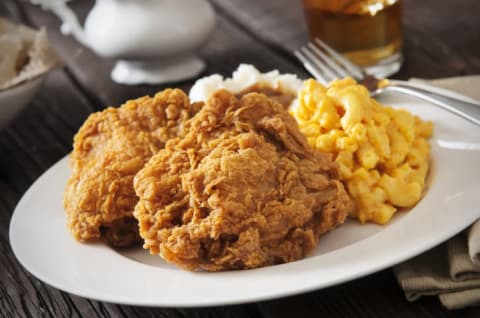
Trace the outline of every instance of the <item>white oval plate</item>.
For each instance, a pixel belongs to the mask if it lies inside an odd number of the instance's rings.
[[[68,232],[62,202],[63,191],[69,172],[66,158],[62,159],[38,179],[25,194],[19,203],[13,215],[10,226],[10,239],[12,248],[16,256],[26,269],[39,279],[61,290],[88,298],[117,303],[150,306],[208,306],[251,302],[295,294],[322,288],[350,280],[394,265],[433,247],[459,232],[480,217],[480,128],[462,119],[430,105],[398,95],[392,95],[383,100],[391,105],[404,107],[426,119],[435,122],[435,133],[431,141],[432,149],[432,168],[425,197],[410,212],[399,212],[387,226],[380,226],[372,224],[361,225],[354,221],[350,221],[320,239],[319,246],[306,259],[291,263],[252,270],[211,273],[203,272],[186,272],[162,261],[159,257],[150,255],[141,248],[120,252],[101,243],[83,244],[76,242]]]

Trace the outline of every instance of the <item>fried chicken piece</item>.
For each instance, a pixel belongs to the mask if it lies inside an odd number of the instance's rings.
[[[68,226],[77,240],[86,241],[102,237],[115,246],[128,246],[140,241],[137,222],[132,215],[134,207],[138,200],[133,188],[133,178],[151,156],[160,150],[170,138],[175,137],[183,131],[186,121],[191,118],[200,106],[196,104],[191,105],[186,95],[179,89],[168,89],[152,97],[147,96],[127,102],[119,108],[109,108],[89,116],[74,138],[73,150],[70,156],[70,164],[72,171],[64,193],[64,206],[67,213]]]
[[[286,90],[281,87],[275,88],[263,83],[257,83],[246,88],[236,95],[237,98],[241,98],[242,96],[253,92],[260,93],[265,95],[271,99],[281,104],[287,111],[296,97],[296,94],[290,91]]]
[[[219,91],[213,96],[193,119],[186,135],[169,141],[164,149],[152,157],[134,179],[135,190],[140,199],[133,214],[139,220],[140,234],[144,240],[144,248],[149,249],[151,254],[160,254],[164,259],[188,270],[202,269],[209,271],[252,268],[299,260],[315,247],[320,235],[343,223],[352,207],[352,202],[337,177],[337,168],[330,155],[318,152],[309,146],[305,137],[300,132],[296,122],[281,105],[261,94],[251,93],[238,99],[226,91]]]

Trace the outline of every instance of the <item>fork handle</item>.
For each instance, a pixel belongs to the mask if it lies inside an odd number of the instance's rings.
[[[480,104],[465,101],[419,87],[414,84],[396,81],[381,89],[384,91],[392,91],[413,96],[437,105],[443,109],[448,111],[461,117],[479,126],[480,126]]]

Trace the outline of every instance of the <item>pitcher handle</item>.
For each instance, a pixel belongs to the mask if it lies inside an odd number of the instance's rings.
[[[50,11],[52,12],[62,21],[61,30],[62,33],[68,35],[73,35],[77,40],[83,44],[85,44],[85,37],[82,26],[80,24],[78,18],[73,10],[68,7],[66,3],[70,0],[30,0],[33,4],[41,6],[43,10]]]

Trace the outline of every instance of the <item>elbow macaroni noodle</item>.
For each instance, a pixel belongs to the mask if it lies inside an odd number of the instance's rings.
[[[411,207],[419,201],[422,195],[429,166],[430,149],[428,138],[432,136],[433,126],[431,122],[425,122],[405,110],[383,106],[370,97],[366,88],[358,84],[350,78],[332,82],[328,89],[313,80],[307,80],[299,94],[299,106],[291,112],[297,120],[302,131],[312,146],[319,150],[332,153],[339,168],[340,179],[344,182],[348,191],[356,203],[356,208],[352,216],[357,218],[362,223],[370,221],[381,224],[387,223],[399,207]]]

